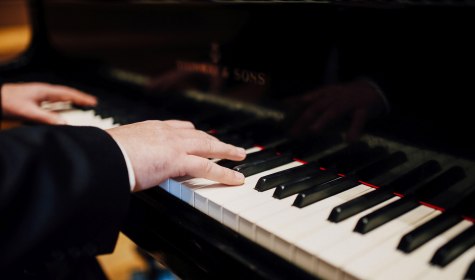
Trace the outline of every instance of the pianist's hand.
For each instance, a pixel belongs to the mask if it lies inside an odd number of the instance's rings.
[[[148,121],[112,128],[107,131],[125,150],[132,164],[136,179],[135,192],[155,186],[169,178],[187,175],[204,178],[231,185],[238,185],[244,183],[244,177],[241,173],[219,166],[207,158],[221,158],[233,160],[243,160],[246,155],[244,150],[222,142],[207,133],[195,129],[192,123],[183,121],[171,120],[167,121]]]
[[[92,106],[96,105],[97,101],[95,97],[72,88],[65,86],[42,83],[5,83],[1,89],[2,103],[3,114],[8,117],[18,118],[48,124],[64,124],[64,121],[56,113],[42,109],[40,105],[44,101],[48,101],[52,102],[59,101],[69,101],[76,105],[87,106]]]
[[[385,98],[375,85],[366,80],[358,80],[344,84],[329,85],[286,103],[295,105],[293,111],[298,113],[292,129],[292,134],[299,135],[306,133],[316,134],[328,127],[349,118],[349,127],[346,132],[346,140],[351,141],[358,139],[367,121],[371,118],[380,115],[386,110]]]

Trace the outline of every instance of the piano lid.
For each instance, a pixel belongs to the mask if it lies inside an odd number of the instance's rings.
[[[365,127],[372,132],[469,157],[475,156],[474,137],[469,125],[472,118],[472,104],[469,98],[474,91],[472,80],[475,59],[473,42],[470,35],[475,22],[474,9],[471,1],[419,1],[378,1],[378,5],[371,5],[369,1],[98,1],[43,0],[31,2],[37,6],[34,41],[42,46],[35,56],[45,58],[41,67],[62,67],[80,78],[95,72],[114,80],[132,84],[150,95],[187,93],[195,98],[207,98],[213,102],[225,104],[227,100],[238,107],[247,107],[252,104],[275,110],[273,117],[283,119],[289,131],[308,128],[331,127],[335,123],[342,124],[345,130],[356,116],[361,121],[368,115],[372,117]],[[351,107],[353,112],[334,120],[339,113],[344,113]],[[370,81],[370,95],[367,86],[355,81]],[[328,123],[318,123],[325,113]],[[374,101],[374,92],[385,97]],[[301,119],[304,113],[311,115]]]

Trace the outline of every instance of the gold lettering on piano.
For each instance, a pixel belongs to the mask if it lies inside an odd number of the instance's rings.
[[[234,68],[234,78],[236,81],[240,81],[246,83],[254,84],[258,85],[262,85],[262,86],[267,84],[267,78],[265,73],[252,71],[241,69],[236,68],[235,70]]]
[[[268,85],[268,77],[267,73],[238,68],[235,68],[230,71],[230,68],[225,66],[221,66],[217,64],[202,62],[177,61],[177,68],[178,70],[196,73],[199,73],[213,77],[217,77],[225,79],[231,79],[237,82],[262,86]],[[233,74],[230,77],[230,72]]]

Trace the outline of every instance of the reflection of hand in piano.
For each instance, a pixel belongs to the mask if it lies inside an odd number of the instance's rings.
[[[305,132],[318,133],[335,123],[347,117],[350,117],[350,126],[347,132],[347,139],[351,141],[355,140],[361,135],[362,130],[369,118],[379,115],[385,110],[384,98],[372,84],[365,80],[357,80],[350,83],[330,85],[311,92],[299,97],[294,98],[287,104],[293,104],[294,108],[292,114],[296,115],[296,119],[291,132],[294,134],[301,134]]]

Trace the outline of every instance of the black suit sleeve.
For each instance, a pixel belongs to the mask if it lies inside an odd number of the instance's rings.
[[[127,209],[130,190],[126,166],[122,153],[113,139],[104,131],[91,127],[43,126],[35,126],[8,130],[0,133],[0,268],[25,262],[53,257],[96,255],[111,252],[117,239],[121,220]]]

